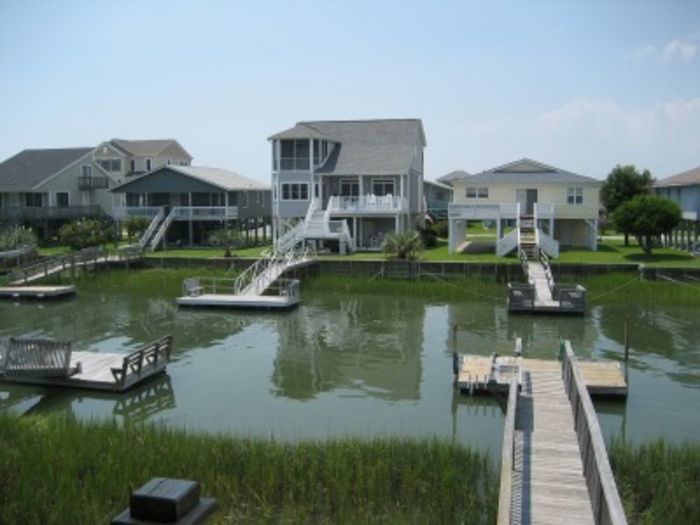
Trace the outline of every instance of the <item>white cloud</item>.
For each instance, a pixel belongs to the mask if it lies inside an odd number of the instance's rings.
[[[669,42],[664,46],[660,53],[659,60],[663,62],[679,61],[684,62],[690,62],[695,56],[697,48],[697,44],[693,43],[693,42],[676,39]]]
[[[700,40],[700,32],[691,35],[688,39],[674,39],[662,46],[658,46],[649,44],[637,48],[630,56],[634,58],[645,59],[653,59],[660,63],[681,62],[686,63],[690,62],[695,58],[698,48],[698,43]]]

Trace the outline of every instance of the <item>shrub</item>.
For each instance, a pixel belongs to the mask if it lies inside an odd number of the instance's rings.
[[[37,246],[37,239],[35,234],[31,228],[17,226],[0,231],[0,251],[12,250],[26,246],[33,247]]]
[[[382,250],[388,258],[404,260],[413,260],[417,259],[419,254],[423,249],[423,245],[420,233],[415,230],[411,230],[401,233],[391,233],[386,236],[382,244]]]
[[[438,238],[442,238],[444,239],[448,238],[449,234],[449,223],[445,220],[441,220],[443,221],[438,221],[433,224],[432,228],[436,233]]]
[[[127,233],[128,240],[131,241],[135,237],[140,237],[145,231],[149,227],[149,222],[148,218],[141,216],[133,216],[126,219],[125,226]]]
[[[62,244],[66,244],[73,249],[80,249],[93,246],[99,246],[115,239],[114,230],[111,223],[94,219],[82,219],[63,225],[59,231],[59,239]]]

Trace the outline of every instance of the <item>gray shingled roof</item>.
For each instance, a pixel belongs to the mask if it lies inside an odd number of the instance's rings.
[[[590,183],[603,184],[600,180],[566,171],[526,158],[514,162],[462,178],[469,183],[502,183],[507,184],[527,182],[531,184],[554,183],[570,183],[585,184]]]
[[[655,183],[655,187],[677,186],[692,185],[700,184],[700,166],[695,168],[660,180]]]
[[[174,139],[160,139],[138,140],[115,139],[109,141],[111,144],[124,152],[134,156],[144,157],[157,155],[171,145],[175,144],[179,147],[192,159],[191,155]]]
[[[124,192],[129,185],[134,182],[143,180],[163,170],[171,170],[202,181],[217,187],[225,191],[248,190],[269,190],[270,186],[264,183],[224,169],[199,166],[178,166],[173,165],[162,167],[151,172],[134,178],[112,189],[113,192]]]
[[[433,181],[425,179],[423,180],[424,184],[426,184],[434,186],[445,190],[452,191],[453,191],[453,189],[450,185],[437,181]]]
[[[472,176],[468,172],[461,170],[455,170],[435,179],[444,184],[450,184],[452,181],[461,179]]]
[[[91,152],[94,148],[66,148],[64,149],[27,149],[11,157],[0,164],[0,191],[8,192],[25,191],[31,191],[49,178]]]
[[[337,142],[327,161],[317,172],[321,174],[354,175],[360,174],[373,175],[383,175],[407,173],[418,143],[426,144],[421,119],[380,119],[375,120],[341,121],[310,121],[300,122],[294,127],[271,137],[271,139],[288,138],[319,138]],[[308,129],[308,135],[301,134]]]

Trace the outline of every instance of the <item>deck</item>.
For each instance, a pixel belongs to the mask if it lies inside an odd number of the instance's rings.
[[[64,298],[68,296],[74,295],[76,291],[75,286],[68,285],[66,286],[20,286],[0,287],[0,298],[11,299],[51,299]]]
[[[79,371],[68,376],[60,377],[51,377],[38,373],[37,375],[25,374],[20,377],[0,377],[0,381],[24,384],[64,387],[115,392],[123,392],[166,370],[169,361],[172,344],[172,338],[168,336],[150,343],[137,351],[127,354],[93,352],[87,351],[71,351],[69,368]]]
[[[241,295],[230,294],[204,294],[195,296],[183,296],[176,299],[178,306],[195,307],[217,307],[251,309],[278,309],[282,310],[292,308],[298,305],[299,301],[299,296],[293,296]]]
[[[490,357],[488,356],[462,355],[455,385],[462,391],[475,393],[488,392],[507,393],[512,376],[517,374],[519,382],[522,386],[522,374],[524,370],[537,373],[550,373],[555,372],[561,375],[561,365],[560,361],[509,356]],[[623,370],[620,363],[611,361],[601,362],[579,361],[579,366],[583,375],[587,389],[590,395],[613,396],[626,396],[628,389]]]
[[[455,385],[463,391],[500,391],[508,394],[501,457],[498,524],[569,523],[626,525],[626,520],[611,468],[597,418],[589,392],[619,395],[626,394],[627,387],[619,367],[603,366],[618,363],[579,363],[568,341],[562,345],[562,361],[506,357],[465,356],[455,360]]]

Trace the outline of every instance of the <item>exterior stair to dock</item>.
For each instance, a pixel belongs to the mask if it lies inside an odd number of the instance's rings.
[[[539,248],[537,240],[537,233],[535,227],[535,219],[531,216],[521,216],[519,223],[520,240],[519,242],[521,251],[524,252],[528,259],[537,259],[539,255]]]

